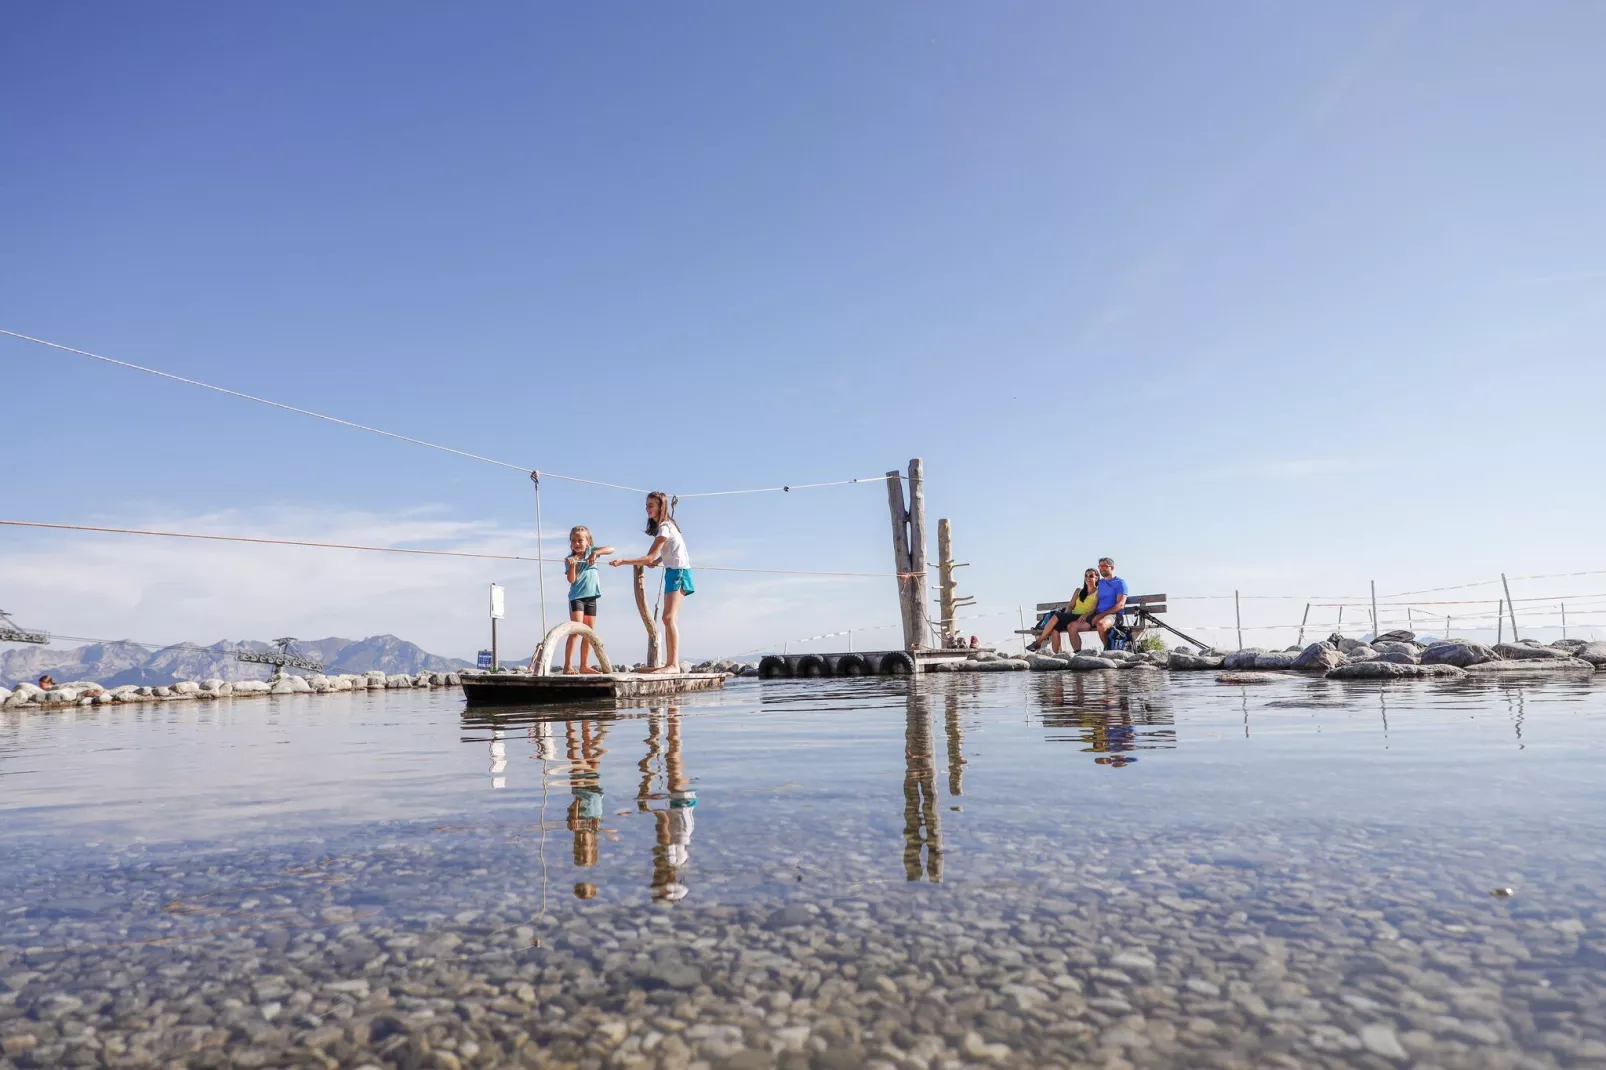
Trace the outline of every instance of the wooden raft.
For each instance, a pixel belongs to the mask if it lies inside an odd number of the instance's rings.
[[[682,673],[678,674],[606,673],[591,675],[535,675],[520,673],[462,674],[460,681],[467,705],[524,705],[578,702],[605,699],[628,699],[678,694],[722,688],[726,676],[721,673]]]

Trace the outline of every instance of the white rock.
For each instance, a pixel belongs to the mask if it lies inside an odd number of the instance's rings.
[[[56,688],[45,693],[44,701],[52,703],[76,703],[80,696],[78,690],[71,688]]]
[[[264,681],[241,681],[233,683],[233,693],[237,695],[252,694],[266,694],[271,692],[272,685]]]
[[[10,698],[13,692],[11,690],[4,688],[0,688],[0,705],[3,705],[6,700]]]
[[[171,684],[171,689],[174,694],[187,695],[198,693],[201,689],[200,685],[194,682],[186,681]]]
[[[286,678],[293,693],[311,693],[313,689],[305,678],[298,675],[291,675]]]
[[[325,693],[332,689],[330,680],[325,674],[315,674],[305,679],[311,691],[318,693]]]
[[[350,692],[353,688],[353,683],[351,679],[345,676],[338,676],[330,679],[330,690],[337,692]]]
[[[384,684],[385,688],[399,689],[412,687],[412,679],[408,676],[404,674],[395,674],[386,678]]]
[[[446,674],[445,682],[446,686],[460,686],[460,675],[454,672]]]
[[[32,695],[19,689],[10,693],[0,704],[7,708],[14,708],[34,703],[36,698]]]
[[[274,695],[286,695],[295,693],[295,690],[290,683],[288,678],[278,677],[269,687],[268,693]]]
[[[12,689],[14,694],[20,693],[28,696],[36,700],[45,694],[44,690],[29,682],[24,681],[16,684]]]
[[[382,688],[388,686],[388,678],[382,671],[374,670],[366,673],[365,677],[369,683],[370,689],[375,687]]]
[[[1362,1045],[1372,1053],[1390,1060],[1404,1060],[1408,1055],[1400,1044],[1394,1031],[1391,1027],[1381,1024],[1373,1024],[1362,1027],[1359,1034]]]
[[[426,672],[421,672],[413,678],[412,682],[413,686],[426,688],[432,685],[431,673]]]

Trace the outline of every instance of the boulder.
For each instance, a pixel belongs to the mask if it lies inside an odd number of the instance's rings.
[[[334,692],[350,692],[353,688],[352,680],[348,677],[343,675],[330,678],[330,690]]]
[[[216,692],[227,682],[220,678],[213,677],[200,682],[199,686],[202,691],[209,691]]]
[[[170,697],[173,693],[171,688],[167,686],[156,686],[151,689],[150,693],[153,697],[160,698],[165,698]]]
[[[1494,653],[1504,660],[1570,660],[1572,656],[1568,651],[1526,642],[1517,643],[1499,643],[1493,649]]]
[[[1346,663],[1347,658],[1333,643],[1322,641],[1311,644],[1303,649],[1291,664],[1293,668],[1303,670],[1314,670],[1327,671]]]
[[[1499,660],[1499,656],[1494,650],[1480,644],[1463,641],[1447,641],[1429,645],[1420,655],[1421,665],[1447,665],[1466,668],[1479,664],[1493,662]]]
[[[1399,653],[1406,653],[1415,655],[1419,649],[1415,643],[1409,643],[1385,639],[1379,639],[1371,644],[1372,648],[1380,654]]]
[[[1223,658],[1223,668],[1232,671],[1248,670],[1255,668],[1255,660],[1258,655],[1268,652],[1261,648],[1252,647],[1229,653]]]
[[[744,678],[752,677],[756,678],[759,674],[758,666],[753,665],[743,665],[738,675]],[[458,686],[457,673],[447,674],[449,682],[447,686]]]
[[[433,682],[432,674],[425,672],[421,672],[413,678],[412,683],[413,687],[426,688],[432,686]]]
[[[384,672],[377,670],[372,670],[364,674],[368,682],[370,688],[384,688],[388,686],[388,680],[387,676]]]
[[[112,689],[109,693],[120,700],[127,700],[138,697],[139,691],[139,687],[135,685],[123,685]]]
[[[922,664],[922,673],[951,673],[956,671],[956,663],[947,661],[933,661]],[[758,672],[754,668],[752,675],[756,676]],[[745,668],[743,675],[748,675]]]
[[[77,702],[80,697],[80,693],[77,689],[61,687],[45,692],[43,702],[50,703],[72,704]]]
[[[1302,654],[1295,652],[1278,651],[1256,654],[1252,668],[1259,670],[1286,670],[1294,667],[1297,660]]]
[[[1469,666],[1466,671],[1474,675],[1566,675],[1570,674],[1589,675],[1596,671],[1595,665],[1583,659],[1569,657],[1560,659],[1549,658],[1541,659],[1528,658],[1485,662]]]
[[[197,683],[190,681],[183,681],[171,685],[171,689],[172,693],[180,695],[193,695],[197,693],[201,690],[201,686]]]
[[[267,694],[272,691],[272,685],[265,681],[256,681],[242,681],[234,682],[232,686],[233,694],[238,695]]]
[[[1073,671],[1091,671],[1120,668],[1118,662],[1108,658],[1086,654],[1076,654],[1067,660],[1067,668]]]
[[[1382,653],[1375,661],[1406,665],[1416,665],[1420,663],[1420,657],[1414,650],[1396,649]]]
[[[1172,651],[1167,660],[1167,666],[1174,670],[1212,670],[1222,668],[1224,659],[1218,655],[1198,654],[1180,651]]]
[[[232,696],[235,690],[235,685],[227,681],[217,681],[217,686],[211,690],[211,693],[220,698]]]
[[[1395,642],[1416,645],[1416,634],[1409,630],[1402,630],[1389,631],[1376,636],[1372,642],[1373,647],[1382,642]]]
[[[1589,641],[1580,639],[1560,639],[1548,644],[1553,648],[1565,650],[1575,655],[1580,650],[1584,649],[1590,645]]]
[[[7,708],[14,708],[36,703],[35,697],[19,688],[10,692],[6,698],[0,702],[0,706]]]
[[[324,674],[314,674],[306,678],[307,683],[312,692],[317,693],[326,693],[332,689],[330,678]]]
[[[1030,655],[1025,659],[1033,671],[1065,671],[1068,667],[1068,659],[1035,653]]]
[[[1339,636],[1335,634],[1330,640],[1339,650],[1347,655],[1352,655],[1363,650],[1368,652],[1372,649],[1368,643],[1352,638]]]
[[[293,694],[294,690],[289,682],[289,678],[285,677],[276,677],[269,686],[268,693],[272,695],[286,695]]]
[[[117,699],[109,693],[103,691],[93,697],[92,701],[97,705],[106,705],[115,703]]]
[[[1359,662],[1353,662],[1336,668],[1326,673],[1326,678],[1341,680],[1370,679],[1399,679],[1444,676],[1464,676],[1466,671],[1454,666],[1439,664],[1404,664],[1380,658]]]
[[[289,675],[283,678],[288,681],[293,693],[311,693],[313,689],[307,679],[299,675]]]
[[[954,662],[954,671],[981,672],[1027,671],[1031,668],[1030,664],[1024,660],[994,657],[990,660]]]
[[[401,689],[412,688],[412,678],[404,674],[393,674],[386,678],[384,686],[390,689]]]
[[[19,693],[24,694],[35,700],[40,699],[46,692],[31,682],[21,681],[14,685],[12,689],[14,694]]]
[[[1000,656],[994,652],[988,651],[977,651],[968,655],[967,660],[979,662],[998,660]]]
[[[1606,641],[1588,642],[1576,651],[1576,656],[1598,667],[1606,664]]]
[[[446,686],[453,687],[460,686],[460,674],[455,672],[446,673]],[[758,676],[758,668],[756,664],[744,665],[742,676]]]

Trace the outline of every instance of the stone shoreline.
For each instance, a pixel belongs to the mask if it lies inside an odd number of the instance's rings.
[[[460,686],[459,673],[387,674],[377,670],[362,674],[310,675],[279,674],[267,681],[226,681],[215,677],[204,681],[183,681],[161,686],[127,685],[111,688],[89,681],[68,682],[48,691],[27,683],[19,683],[14,690],[0,689],[0,708],[26,711],[117,704],[131,704],[177,701],[204,701],[297,694],[323,694],[343,692],[448,687]]]
[[[1402,630],[1383,634],[1371,642],[1338,637],[1276,651],[1252,648],[1226,653],[1180,646],[1167,653],[1108,650],[1056,654],[1032,653],[1018,659],[980,651],[961,661],[927,663],[924,672],[1081,671],[1146,669],[1184,671],[1222,670],[1235,678],[1242,673],[1299,673],[1339,680],[1528,675],[1590,675],[1606,666],[1606,641],[1559,640],[1546,646],[1532,640],[1486,646],[1459,638],[1419,643],[1413,633]]]

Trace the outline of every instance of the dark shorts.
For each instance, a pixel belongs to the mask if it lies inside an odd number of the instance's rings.
[[[1052,611],[1046,624],[1051,625],[1053,631],[1063,632],[1068,630],[1070,624],[1074,621],[1083,618],[1073,614],[1067,609]]]
[[[588,616],[596,616],[598,596],[581,599],[571,599],[569,603],[570,612],[580,612]]]

